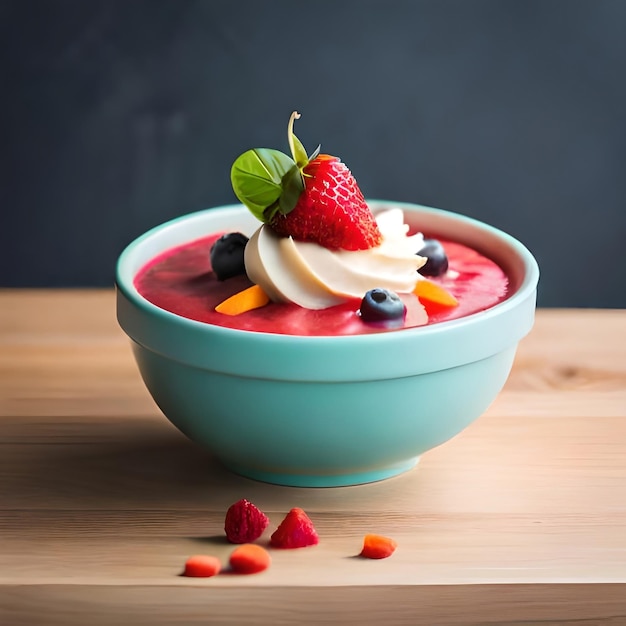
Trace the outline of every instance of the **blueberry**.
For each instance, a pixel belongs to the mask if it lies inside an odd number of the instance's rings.
[[[441,243],[435,239],[424,239],[424,246],[419,250],[417,254],[428,258],[427,262],[419,270],[420,274],[427,276],[439,276],[445,273],[448,268],[448,259],[445,251]]]
[[[222,281],[238,275],[245,274],[244,254],[244,250],[248,240],[246,236],[238,232],[232,232],[223,235],[215,241],[210,250],[210,259],[213,270],[219,280]]]
[[[367,292],[361,301],[360,310],[360,316],[364,321],[371,322],[403,319],[406,312],[406,306],[400,298],[395,292],[381,288],[375,288]]]

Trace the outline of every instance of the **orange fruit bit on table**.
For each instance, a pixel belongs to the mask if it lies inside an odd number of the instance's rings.
[[[397,546],[397,542],[391,538],[375,534],[365,534],[363,546],[360,555],[366,558],[375,559],[379,559],[386,558],[392,555]]]
[[[269,298],[260,286],[254,285],[239,292],[228,298],[216,306],[215,310],[220,313],[233,316],[241,314],[247,311],[265,306],[269,302]]]
[[[421,300],[426,300],[440,305],[446,307],[453,307],[458,306],[458,300],[449,291],[437,284],[427,279],[419,279],[413,292]]]
[[[195,555],[187,559],[184,570],[183,575],[189,577],[211,577],[217,575],[221,570],[221,563],[218,557],[206,555]]]
[[[260,572],[270,567],[271,559],[269,552],[264,548],[257,544],[248,543],[239,545],[230,555],[229,563],[234,572],[242,574],[251,574]]]

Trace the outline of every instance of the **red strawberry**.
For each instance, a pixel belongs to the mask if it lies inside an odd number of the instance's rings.
[[[236,195],[258,219],[270,225],[278,234],[316,243],[330,249],[360,250],[369,249],[381,244],[382,238],[374,217],[349,169],[336,157],[328,155],[318,155],[319,149],[309,157],[301,143],[293,133],[293,123],[300,115],[294,112],[289,120],[288,135],[292,158],[276,150],[262,148],[247,151],[236,159],[231,170],[231,181]]]
[[[269,523],[269,518],[257,507],[246,499],[241,499],[230,506],[226,513],[224,529],[228,540],[232,543],[241,544],[253,542],[260,537],[267,527]]]
[[[349,169],[337,158],[323,153],[311,161],[304,168],[304,189],[294,209],[285,214],[276,212],[270,222],[271,227],[279,234],[303,241],[311,241],[331,249],[360,250],[371,248],[381,244],[382,238],[374,217]]]
[[[291,549],[315,545],[319,543],[319,538],[311,520],[301,508],[292,508],[271,536],[270,543],[273,547]]]

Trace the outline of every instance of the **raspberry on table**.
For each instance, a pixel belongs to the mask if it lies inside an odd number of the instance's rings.
[[[261,536],[269,524],[269,518],[256,506],[246,499],[241,499],[229,507],[226,514],[224,529],[229,542],[238,544],[251,543]]]

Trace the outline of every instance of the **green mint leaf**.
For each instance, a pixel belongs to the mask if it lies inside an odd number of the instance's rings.
[[[294,164],[290,170],[283,176],[282,183],[282,193],[279,199],[279,204],[278,208],[282,214],[286,214],[294,209],[304,189],[304,184],[302,174],[297,164]]]
[[[294,161],[288,156],[277,150],[262,148],[246,151],[236,159],[231,168],[231,182],[235,196],[262,222],[268,221],[279,207],[278,201],[283,191],[282,183],[285,176],[295,165]],[[273,207],[272,211],[266,212],[269,207]]]

